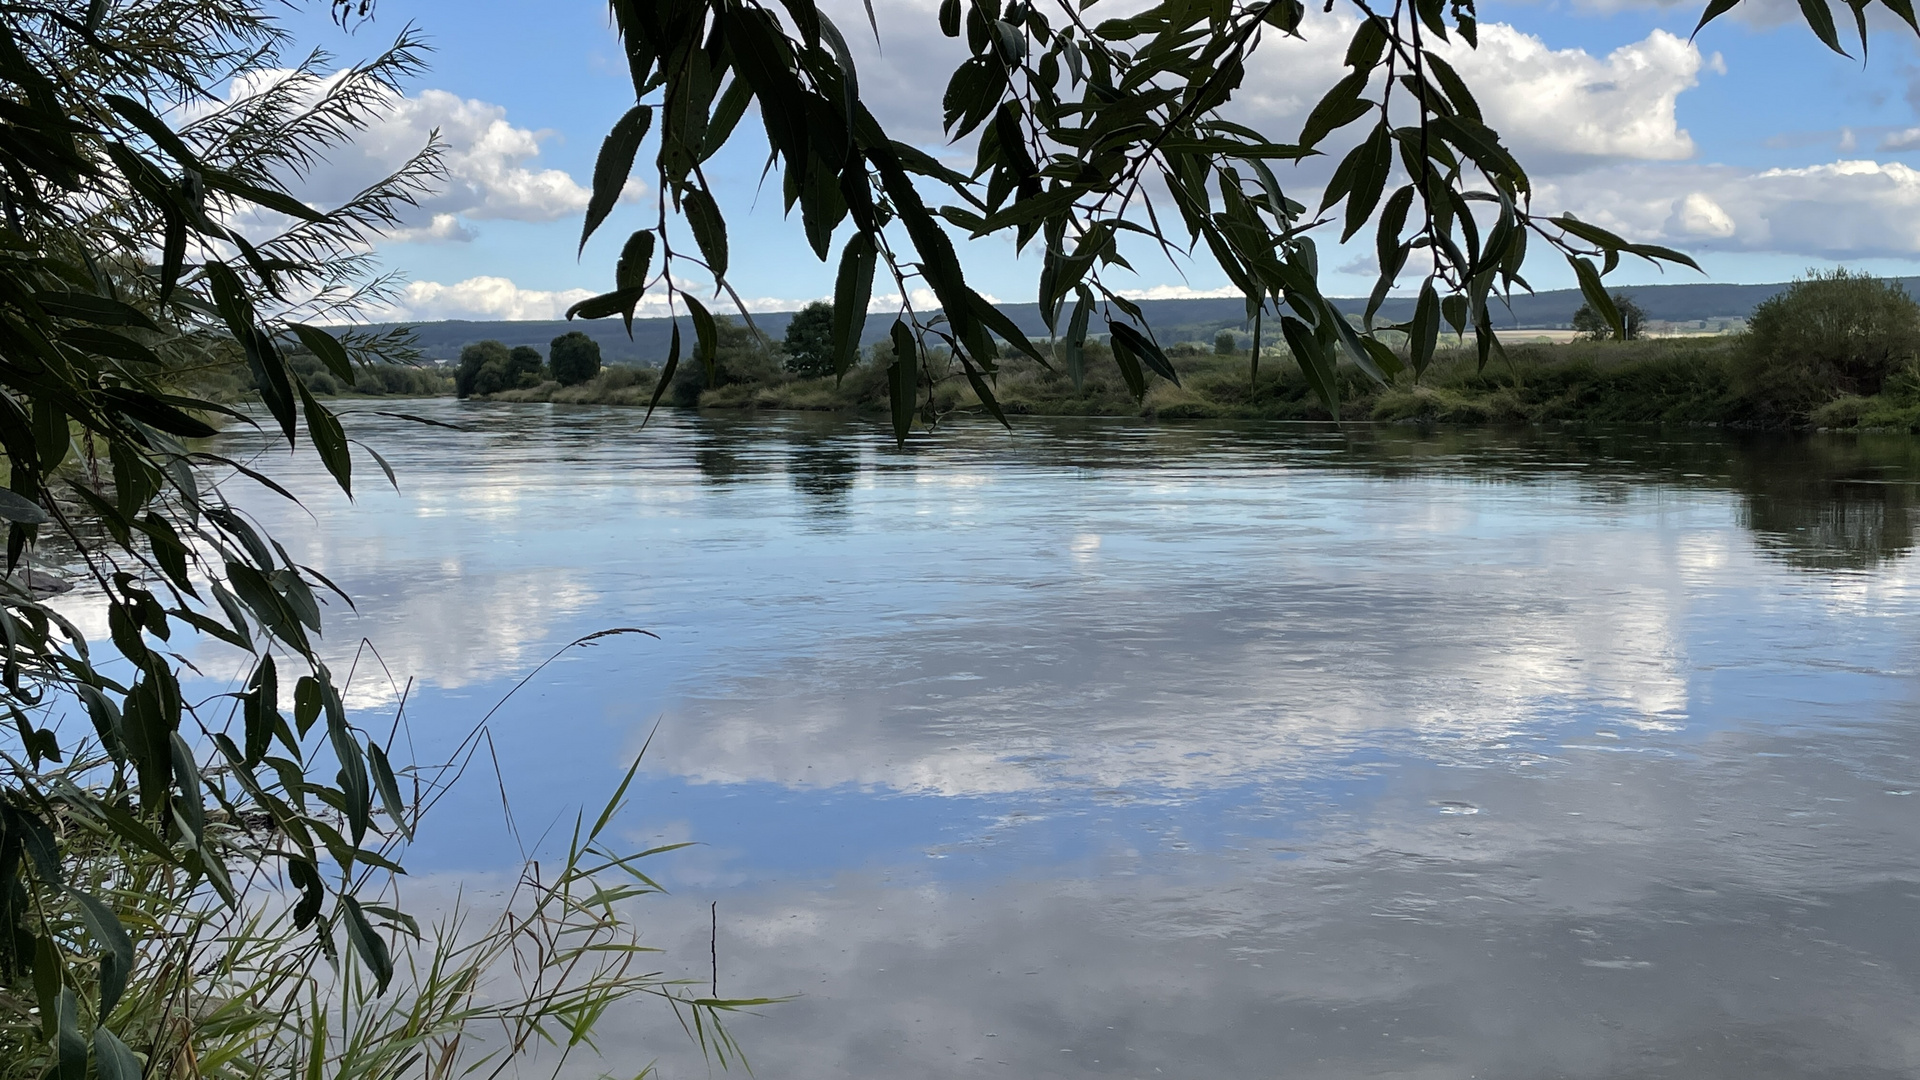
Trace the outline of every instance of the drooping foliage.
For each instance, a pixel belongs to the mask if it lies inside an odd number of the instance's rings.
[[[1488,306],[1521,287],[1529,245],[1564,256],[1597,318],[1625,337],[1624,318],[1601,282],[1624,255],[1693,267],[1688,257],[1534,205],[1534,187],[1438,44],[1477,46],[1477,14],[1472,0],[1407,0],[1388,9],[1346,0],[1359,20],[1349,39],[1326,44],[1342,58],[1341,72],[1296,132],[1260,132],[1231,117],[1234,94],[1275,38],[1306,33],[1300,0],[1172,0],[1102,19],[1096,6],[1063,0],[942,0],[937,29],[966,43],[970,55],[945,83],[942,125],[975,159],[963,172],[888,134],[866,104],[845,34],[812,0],[613,0],[635,98],[602,145],[581,244],[608,220],[644,146],[653,149],[652,179],[662,194],[657,219],[629,235],[616,267],[613,291],[575,305],[571,317],[631,317],[642,296],[655,290],[689,318],[692,357],[711,366],[717,343],[708,304],[679,283],[700,276],[732,300],[726,217],[701,167],[728,141],[755,138],[740,121],[756,116],[785,200],[820,259],[838,259],[832,360],[841,374],[853,361],[874,289],[901,297],[895,319],[917,358],[944,349],[992,413],[995,337],[1040,363],[1071,362],[1090,334],[1107,334],[1136,397],[1153,377],[1178,380],[1138,307],[1106,276],[1128,269],[1127,244],[1214,262],[1244,297],[1255,340],[1283,343],[1331,410],[1337,405],[1336,362],[1345,357],[1377,382],[1430,363],[1443,326],[1472,335],[1481,365],[1501,347]],[[1038,305],[1057,347],[1042,352],[969,286],[953,234],[975,239],[998,235],[1039,253]],[[1317,236],[1352,237],[1372,231],[1380,267],[1372,301],[1356,326],[1320,293]],[[1314,207],[1288,196],[1289,164],[1326,153],[1339,161]],[[1419,299],[1406,322],[1375,322],[1388,290],[1412,283]],[[1808,0],[1802,12],[1824,44],[1842,50],[1826,0]],[[914,395],[897,394],[896,431],[912,426]],[[1702,27],[1740,1],[1715,0],[1701,18]],[[1912,27],[1908,0],[1880,0]],[[915,303],[914,294],[933,294],[935,311]],[[1856,9],[1863,48],[1867,2]]]
[[[595,841],[608,818],[580,833],[564,874],[530,887],[536,911],[508,918],[486,948],[511,950],[503,964],[554,964],[564,977],[537,976],[523,995],[474,999],[487,960],[464,943],[440,973],[458,981],[411,983],[393,1012],[364,1006],[386,992],[418,923],[374,895],[399,869],[393,859],[448,774],[390,759],[393,730],[358,727],[319,647],[324,611],[351,603],[318,568],[304,564],[245,512],[241,488],[292,498],[271,476],[274,443],[313,455],[349,496],[360,464],[394,473],[313,390],[357,384],[374,363],[411,357],[405,337],[330,329],[391,291],[370,261],[371,238],[439,180],[441,149],[431,141],[396,172],[335,206],[314,207],[287,187],[392,104],[423,53],[410,28],[384,54],[340,72],[324,53],[290,60],[272,11],[249,0],[53,0],[0,9],[0,442],[7,459],[0,505],[8,542],[0,614],[0,1076],[60,1080],[313,1075],[465,1075],[464,1025],[493,1023],[517,1054],[557,1027],[581,1033],[610,1002],[637,991],[671,996],[706,1039],[719,1008],[610,958],[632,948],[610,906],[636,890],[602,886],[593,875],[630,864]],[[215,424],[262,427],[269,451],[240,457],[222,454]],[[94,641],[45,597],[70,585],[107,629]],[[184,651],[235,663],[231,684],[209,691]],[[241,388],[238,408],[203,387]]]
[[[318,209],[290,196],[283,185],[362,127],[419,63],[421,43],[409,30],[386,53],[330,79],[324,54],[287,64],[280,30],[250,2],[95,2],[10,4],[0,17],[0,440],[8,459],[0,515],[9,524],[0,614],[6,649],[0,689],[9,726],[0,797],[0,1059],[56,1077],[132,1078],[155,1033],[114,1028],[134,972],[136,933],[119,917],[142,869],[169,876],[184,893],[235,903],[244,878],[261,870],[288,883],[292,922],[325,949],[351,948],[380,987],[393,975],[377,912],[355,900],[354,883],[410,825],[384,743],[350,724],[337,680],[315,648],[332,583],[262,531],[228,496],[238,484],[280,485],[206,443],[218,423],[263,424],[276,440],[312,449],[340,487],[351,494],[355,460],[348,425],[316,398],[291,353],[307,352],[330,378],[346,385],[393,340],[318,328],[382,297],[388,283],[370,272],[368,238],[438,178],[440,149],[430,143],[394,174],[339,205]],[[221,640],[247,661],[233,694],[189,695],[175,648],[182,636]],[[43,599],[50,582],[77,579],[104,613],[108,639],[94,642]],[[243,412],[194,394],[197,375],[236,366],[246,370],[258,411]]]

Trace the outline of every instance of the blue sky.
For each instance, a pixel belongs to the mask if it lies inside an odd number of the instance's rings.
[[[1535,177],[1537,210],[1570,210],[1629,235],[1694,252],[1708,274],[1623,266],[1618,281],[1777,281],[1814,266],[1854,265],[1888,275],[1920,272],[1920,63],[1911,32],[1885,23],[1865,65],[1824,50],[1785,0],[1751,0],[1688,43],[1699,6],[1628,0],[1566,2],[1483,4],[1481,50],[1456,59],[1488,113]],[[383,0],[375,20],[347,34],[310,11],[292,22],[299,40],[348,60],[373,52],[411,20],[435,46],[430,69],[365,140],[371,148],[339,156],[327,186],[366,179],[438,128],[454,163],[449,188],[379,248],[384,264],[409,279],[395,314],[416,318],[551,318],[580,296],[610,288],[611,264],[627,231],[647,224],[645,203],[622,205],[580,259],[575,256],[586,185],[602,135],[632,98],[604,4],[579,0],[548,4]],[[778,181],[757,187],[765,150],[751,121],[710,172],[731,221],[733,285],[757,308],[785,309],[831,292],[833,267],[820,263],[779,209]],[[938,150],[937,100],[958,48],[936,32],[933,0],[878,0],[883,49],[856,42],[866,94],[896,135]],[[1333,81],[1348,16],[1311,16],[1307,43],[1268,51],[1243,93],[1242,119],[1290,142],[1317,94]],[[1027,300],[1033,293],[1036,267],[998,239],[962,245],[971,281],[997,300]],[[1204,256],[1179,266],[1139,257],[1139,290],[1207,292],[1226,283]],[[1333,251],[1327,236],[1322,258],[1330,293],[1363,293],[1371,286],[1370,244]],[[1322,159],[1280,176],[1311,202],[1329,167]],[[1570,284],[1565,266],[1538,257],[1527,274],[1539,289]],[[856,4],[827,0],[843,27],[865,26]]]

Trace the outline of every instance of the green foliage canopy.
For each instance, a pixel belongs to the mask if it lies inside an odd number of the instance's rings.
[[[593,379],[601,370],[601,352],[599,343],[580,331],[570,331],[551,340],[549,355],[551,372],[555,380],[566,386],[578,385]]]
[[[1840,268],[1827,272],[1813,271],[1755,308],[1735,364],[1736,386],[1758,404],[1764,421],[1801,423],[1817,406],[1844,395],[1871,396],[1882,392],[1898,379],[1913,383],[1920,358],[1920,308],[1899,283]]]
[[[784,366],[787,371],[805,377],[819,377],[836,373],[833,338],[835,314],[832,304],[815,300],[792,317],[787,327],[784,341],[786,352]]]

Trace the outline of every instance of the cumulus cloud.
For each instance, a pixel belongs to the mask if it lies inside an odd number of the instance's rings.
[[[388,239],[403,242],[467,242],[477,235],[470,222],[493,220],[551,222],[582,214],[591,192],[564,170],[538,167],[542,143],[554,134],[512,125],[504,107],[430,88],[413,95],[387,93],[373,120],[347,144],[331,150],[321,164],[291,184],[293,195],[315,206],[336,206],[396,170],[437,136],[444,148],[445,180],[441,189],[404,211],[400,225],[388,231]],[[232,88],[233,97],[257,92],[264,86],[293,76],[289,71],[271,71],[249,77]],[[308,93],[316,97],[343,76],[339,74],[314,82]],[[638,197],[640,187],[630,184],[626,198]]]
[[[451,284],[429,281],[410,282],[395,306],[383,315],[398,320],[476,319],[486,320],[546,320],[562,318],[567,307],[596,294],[591,290],[580,288],[556,291],[524,289],[506,277],[479,276]]]
[[[1489,121],[1527,161],[1528,153],[1645,160],[1681,160],[1693,156],[1695,146],[1688,132],[1677,125],[1676,106],[1679,94],[1696,85],[1704,60],[1695,45],[1663,30],[1655,30],[1644,39],[1617,49],[1601,58],[1579,49],[1551,49],[1539,38],[1504,24],[1490,24],[1481,31],[1479,49],[1452,48],[1450,58],[1473,89]]]
[[[1920,255],[1920,171],[1896,161],[1844,160],[1809,167],[1756,170],[1723,166],[1622,166],[1557,180],[1542,187],[1536,197],[1541,205],[1566,208],[1634,239],[1671,242],[1690,249],[1778,253],[1830,258],[1905,257]]]

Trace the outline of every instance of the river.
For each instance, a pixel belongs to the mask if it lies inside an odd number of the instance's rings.
[[[623,844],[699,840],[650,864],[671,893],[635,907],[667,970],[708,981],[711,919],[721,994],[799,995],[733,1022],[761,1080],[924,1077],[1906,1077],[1920,1070],[1920,606],[1911,551],[1920,504],[1920,444],[1904,437],[1745,438],[1714,431],[1517,432],[1039,420],[948,425],[899,452],[876,422],[812,416],[721,417],[594,408],[422,402],[399,407],[460,428],[427,427],[348,404],[347,427],[393,463],[397,494],[362,457],[351,504],[306,459],[262,458],[307,504],[246,497],[297,558],[327,572],[359,605],[330,615],[328,647],[344,671],[364,637],[385,664],[361,657],[349,693],[361,723],[383,732],[407,678],[406,741],[419,761],[443,752],[524,675],[571,640],[610,627],[651,630],[567,651],[502,706],[490,722],[512,822],[490,773],[469,778],[428,820],[407,861],[419,893],[498,888],[522,853],[549,858],[582,805],[592,814],[652,736],[618,833]],[[627,1076],[654,1059],[669,1078],[708,1074],[678,1026],[651,1008],[610,1022],[602,1041]]]

